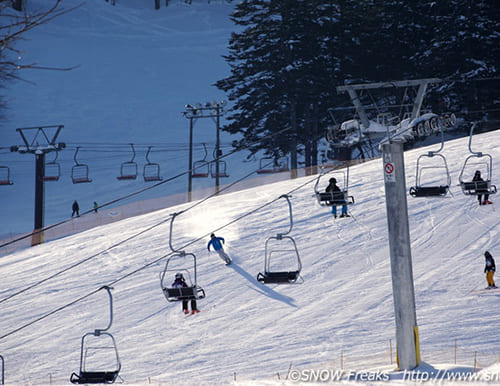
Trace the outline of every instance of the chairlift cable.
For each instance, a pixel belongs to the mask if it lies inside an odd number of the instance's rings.
[[[12,298],[38,286],[90,260],[96,257],[141,235],[148,232],[156,227],[165,223],[170,219],[170,217],[166,219],[122,240],[103,250],[92,255],[81,261],[66,268],[23,289],[0,300],[0,304]],[[212,197],[228,189],[247,178],[257,171],[252,171],[252,172],[244,176],[232,183],[220,189],[218,193],[214,193],[195,203],[183,211],[184,212],[190,210],[203,203]],[[82,213],[82,215],[93,212],[93,209]],[[50,229],[48,227],[44,229]]]
[[[1,340],[53,315],[58,312],[63,310],[85,299],[98,292],[102,287],[101,285],[99,288],[94,290],[89,293],[78,298],[55,309],[0,336],[0,340]],[[254,209],[239,216],[234,219],[210,232],[199,237],[185,244],[185,245],[180,248],[183,249],[205,238],[213,232],[217,232],[253,214],[281,199],[283,195],[278,196],[274,199],[265,203]],[[173,252],[170,252],[124,275],[108,284],[109,287],[147,268],[165,258],[173,254]],[[284,194],[288,195],[301,189],[316,180],[316,176],[292,189]],[[140,232],[142,234],[168,221],[170,217]],[[104,252],[100,252],[74,265],[76,266]],[[198,205],[198,203],[183,211],[183,212],[187,211]],[[15,293],[8,298],[11,298],[22,292]],[[127,239],[131,239],[140,234],[136,234]],[[125,240],[121,242],[114,245],[122,244]],[[59,272],[51,277],[61,274]],[[108,247],[106,251],[114,247]],[[0,301],[0,303],[6,300],[7,298]],[[66,271],[72,268],[70,266]],[[33,288],[34,286],[28,287]]]
[[[105,203],[96,208],[100,209],[124,200],[155,188],[163,184],[170,182],[187,174],[193,171],[193,169],[181,172],[176,175],[141,189]],[[73,217],[40,229],[34,230],[28,234],[1,244],[0,243],[0,248],[4,247],[43,232],[74,220]],[[235,149],[218,157],[211,161],[207,161],[207,165],[211,162],[220,160],[229,156],[239,151],[247,149],[266,138],[281,134],[291,129],[290,128],[286,128],[277,132],[261,138],[259,140],[241,148]],[[83,215],[93,213],[95,209],[90,209],[80,214]]]

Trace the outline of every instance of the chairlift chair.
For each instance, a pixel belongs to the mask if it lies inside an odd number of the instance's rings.
[[[162,291],[168,302],[173,302],[187,300],[195,300],[205,298],[205,290],[197,284],[197,273],[196,256],[192,253],[187,253],[184,251],[175,250],[172,245],[172,233],[174,218],[180,213],[174,213],[170,224],[169,243],[170,248],[173,252],[172,256],[168,258],[164,269],[160,274],[160,283]],[[182,273],[186,281],[187,287],[172,287],[171,284],[173,275],[179,272]],[[169,277],[166,273],[170,273]]]
[[[200,160],[194,161],[193,164],[192,170],[191,177],[196,178],[205,178],[209,176],[210,170],[210,164],[206,159],[206,158],[208,154],[207,150],[206,145],[207,144],[203,143],[202,144],[204,148],[204,157]]]
[[[257,171],[258,174],[267,174],[284,172],[289,171],[288,162],[288,157],[284,156],[279,158],[265,157],[261,158],[259,162],[259,168]]]
[[[77,155],[79,151],[80,147],[77,147],[74,156],[75,165],[72,168],[71,175],[72,181],[74,184],[81,183],[87,183],[92,181],[89,177],[89,169],[88,165],[78,163],[77,159]]]
[[[471,127],[468,147],[471,154],[466,159],[459,176],[459,183],[464,194],[466,195],[489,194],[487,195],[495,194],[497,190],[496,186],[491,183],[492,169],[492,157],[488,154],[480,152],[474,152],[471,147],[473,131],[477,123],[475,121]],[[472,177],[476,170],[480,170],[483,181],[473,181]]]
[[[447,195],[451,183],[451,179],[446,159],[440,152],[441,152],[444,146],[444,139],[443,126],[442,122],[437,121],[441,135],[441,145],[439,149],[435,151],[430,151],[426,154],[422,154],[417,158],[416,171],[416,186],[410,187],[409,194],[414,197],[443,197]],[[445,174],[445,179],[441,181],[442,183],[438,185],[430,185],[422,182],[422,173],[429,170],[435,171],[437,169],[443,169]],[[422,166],[422,161],[425,159],[433,160],[431,165]],[[428,122],[430,128],[434,131],[432,120],[438,116],[436,116],[424,122]],[[434,160],[439,160],[435,163]]]
[[[78,374],[72,373],[70,377],[70,381],[75,384],[95,384],[99,383],[110,384],[115,382],[121,368],[121,365],[115,340],[111,333],[107,332],[112,325],[113,315],[111,287],[104,286],[100,289],[106,289],[108,293],[110,302],[110,319],[107,327],[103,329],[97,329],[84,335],[81,340],[80,365]],[[96,363],[104,361],[106,366],[112,367],[111,370],[103,370],[102,364]],[[95,341],[92,344],[91,340]]]
[[[217,177],[221,178],[229,177],[229,174],[227,172],[227,166],[226,161],[218,159],[222,156],[222,152],[220,149],[216,155],[216,150],[215,148],[213,154],[214,160],[210,162],[210,174],[212,178],[217,178]]]
[[[348,188],[349,168],[347,165],[347,174],[340,170],[336,171],[335,174],[330,175],[330,177],[336,175],[338,178],[335,179],[342,181],[342,186],[340,186],[341,192],[327,192],[319,190],[319,182],[326,174],[323,167],[319,173],[314,188],[315,196],[320,206],[348,205],[352,205],[355,201],[353,196],[348,194]]]
[[[302,265],[297,247],[294,239],[288,235],[291,231],[293,227],[292,207],[288,195],[283,195],[279,198],[285,198],[288,204],[289,210],[289,215],[290,223],[288,231],[284,233],[279,233],[275,236],[268,238],[265,244],[265,251],[264,272],[259,272],[256,279],[263,284],[298,284],[303,282],[303,278],[300,275]],[[285,269],[281,268],[284,261],[286,265]]]
[[[144,166],[143,171],[143,177],[145,182],[161,181],[163,179],[160,175],[160,165],[157,163],[152,163],[149,159],[149,154],[151,150],[152,146],[149,146],[146,154],[146,158],[147,162]]]
[[[13,183],[10,179],[10,168],[6,166],[1,166],[0,164],[0,185],[6,185],[4,186],[12,185]]]
[[[221,177],[229,177],[229,175],[227,172],[227,165],[225,161],[223,160],[215,160],[210,163],[210,174],[212,178]],[[217,169],[217,163],[218,165],[218,172]]]
[[[121,165],[120,170],[120,175],[116,178],[119,180],[135,180],[137,177],[137,172],[138,168],[136,162],[134,162],[135,156],[136,155],[134,147],[132,143],[130,145],[132,149],[132,157],[130,161],[123,162]]]
[[[56,155],[53,161],[52,161],[45,163],[44,174],[42,178],[45,181],[58,181],[60,177],[61,173],[61,169],[59,164],[57,161],[58,155],[58,151],[56,151]]]

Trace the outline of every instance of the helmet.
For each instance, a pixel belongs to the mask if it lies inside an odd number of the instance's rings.
[[[175,279],[183,279],[183,274],[181,273],[176,273],[175,275]]]
[[[332,183],[336,184],[335,183],[338,181],[333,177],[331,178],[330,178],[329,182]]]

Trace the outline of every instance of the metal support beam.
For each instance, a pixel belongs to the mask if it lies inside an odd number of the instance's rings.
[[[220,183],[220,165],[219,158],[222,154],[220,150],[220,117],[225,113],[225,101],[219,102],[208,102],[203,105],[199,103],[194,106],[189,104],[185,104],[185,109],[182,113],[186,118],[190,120],[190,140],[189,163],[188,198],[188,200],[191,200],[192,185],[192,145],[193,119],[202,118],[212,118],[216,124],[216,144],[214,157],[215,167],[215,190],[218,194]]]
[[[56,143],[57,139],[64,125],[53,125],[51,126],[42,126],[22,128],[16,129],[19,133],[23,141],[24,145],[11,147],[11,151],[23,154],[27,153],[35,155],[35,199],[34,222],[34,232],[32,236],[32,246],[43,243],[43,234],[42,230],[44,226],[44,185],[45,163],[45,154],[54,151],[62,150],[66,147],[65,143]],[[54,133],[50,139],[47,134],[48,129],[52,129]],[[26,133],[34,133],[29,140]]]
[[[44,238],[42,230],[44,226],[44,182],[45,156],[44,152],[40,154],[35,154],[36,165],[35,180],[35,201],[34,224],[34,231],[37,232],[32,235],[32,246],[42,243]]]
[[[189,118],[189,155],[188,168],[189,172],[188,177],[188,201],[190,202],[192,199],[192,182],[193,154],[193,118],[191,115]]]
[[[393,142],[382,145],[384,175],[390,254],[394,305],[395,315],[398,365],[400,370],[410,370],[419,365],[420,360],[414,289],[412,267],[405,176],[403,142]]]
[[[356,110],[360,118],[362,125],[366,128],[370,127],[370,122],[368,118],[365,110],[362,104],[361,103],[360,99],[356,92],[354,88],[348,88],[347,91]]]
[[[215,194],[219,194],[220,180],[220,165],[219,158],[222,154],[221,155],[220,144],[220,118],[221,108],[218,104],[214,109],[216,112],[216,155],[215,159],[216,165],[216,171],[215,190]]]

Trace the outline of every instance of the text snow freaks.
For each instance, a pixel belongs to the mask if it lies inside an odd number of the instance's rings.
[[[380,371],[358,371],[346,370],[324,369],[315,370],[311,369],[305,369],[301,370],[295,369],[291,369],[288,375],[289,379],[294,382],[333,382],[344,381],[367,382],[378,382],[389,381],[390,377],[388,372]]]

